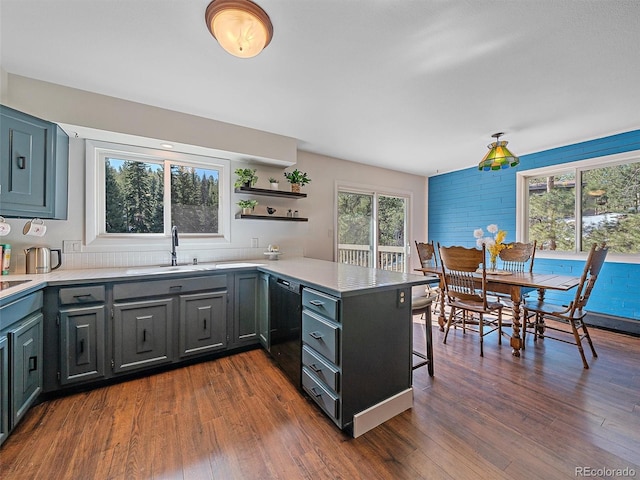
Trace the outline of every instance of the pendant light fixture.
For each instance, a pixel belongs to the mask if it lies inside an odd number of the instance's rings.
[[[503,131],[492,135],[497,140],[486,147],[490,149],[479,164],[478,169],[482,171],[499,170],[517,166],[519,163],[519,158],[511,153],[506,147],[509,142],[503,141],[499,141],[500,136],[504,135]]]
[[[208,29],[224,50],[237,57],[244,58],[250,58],[259,54],[271,41],[273,34],[273,27],[269,17],[261,7],[249,0],[214,0],[206,7],[205,18]]]

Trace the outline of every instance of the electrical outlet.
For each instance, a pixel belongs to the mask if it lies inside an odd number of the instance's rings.
[[[80,253],[81,251],[81,241],[79,240],[64,240],[63,243],[63,253]]]

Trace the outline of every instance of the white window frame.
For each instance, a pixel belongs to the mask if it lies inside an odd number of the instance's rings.
[[[528,177],[541,177],[573,171],[576,176],[576,196],[575,213],[576,223],[581,217],[580,207],[581,185],[577,180],[581,171],[622,164],[640,162],[640,151],[634,151],[592,158],[583,160],[516,172],[516,241],[523,241],[528,238]],[[585,260],[589,252],[537,250],[535,258],[574,259]],[[608,262],[640,264],[640,254],[626,254],[610,252],[607,257]],[[576,251],[579,244],[577,240]]]
[[[85,251],[145,251],[166,248],[170,232],[167,226],[170,213],[166,205],[164,211],[165,233],[123,234],[105,233],[105,158],[112,157],[124,160],[142,161],[159,164],[169,162],[174,165],[182,165],[219,170],[219,232],[214,234],[198,234],[180,233],[181,241],[192,248],[210,247],[218,245],[226,245],[230,243],[231,222],[230,217],[231,202],[230,181],[230,161],[226,159],[196,155],[87,139],[85,143],[86,174],[85,181],[86,202],[85,223]],[[170,171],[165,167],[164,178],[165,192],[170,186]]]

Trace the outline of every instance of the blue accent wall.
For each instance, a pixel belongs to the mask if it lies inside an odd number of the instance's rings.
[[[475,247],[474,229],[481,228],[486,232],[486,226],[495,222],[502,230],[507,230],[507,242],[515,241],[516,223],[516,171],[531,169],[631,151],[640,150],[640,129],[629,132],[522,156],[518,167],[493,172],[478,171],[477,167],[435,176],[429,178],[428,213],[428,227],[429,239],[444,245],[462,245],[468,247]],[[589,301],[588,311],[636,320],[640,320],[640,264],[606,262]],[[583,261],[535,258],[535,271],[577,276],[581,275],[584,265]],[[572,299],[576,290],[566,293],[547,292],[546,298],[552,302],[566,303]]]

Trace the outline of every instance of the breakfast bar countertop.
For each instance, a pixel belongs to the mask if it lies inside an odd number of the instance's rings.
[[[348,296],[366,292],[370,290],[396,288],[400,286],[414,286],[428,283],[433,280],[428,276],[374,269],[303,257],[274,260],[247,260],[227,261],[196,265],[191,270],[187,264],[178,268],[143,266],[129,267],[58,270],[45,274],[13,274],[3,276],[1,280],[5,282],[29,280],[11,287],[0,289],[0,303],[4,304],[9,302],[15,297],[52,285],[76,284],[105,281],[127,281],[132,280],[170,278],[175,276],[212,274],[232,270],[258,270],[263,272],[292,278],[308,286],[315,286],[337,296]]]

